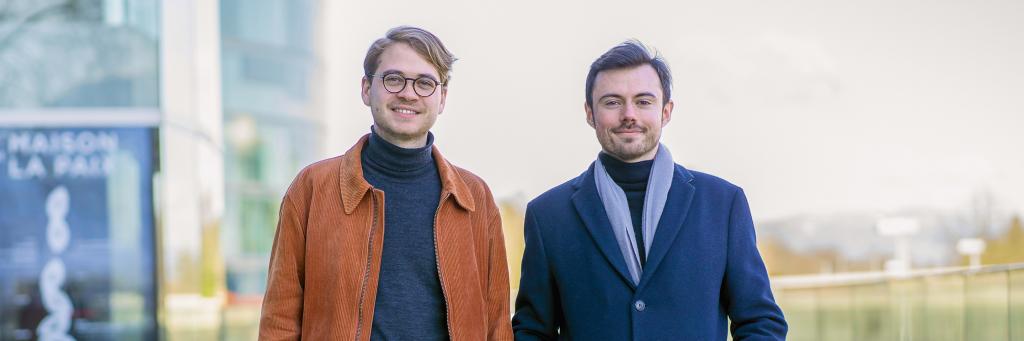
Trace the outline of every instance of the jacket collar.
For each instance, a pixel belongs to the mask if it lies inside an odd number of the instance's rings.
[[[634,283],[625,262],[615,237],[605,209],[597,191],[594,176],[595,168],[593,164],[570,184],[575,190],[571,199],[582,221],[600,250],[625,283],[632,289],[636,290],[645,286],[668,251],[682,226],[691,205],[695,190],[693,183],[694,175],[680,164],[675,164],[672,183],[666,204],[666,209],[660,221],[639,283]]]
[[[361,162],[361,154],[370,134],[366,134],[342,156],[342,161],[340,167],[340,190],[345,213],[352,214],[355,209],[372,186],[364,179]],[[442,198],[445,193],[450,193],[455,197],[456,201],[460,206],[469,211],[474,211],[475,205],[468,187],[458,170],[443,157],[436,146],[432,146],[432,154],[437,166],[442,188]]]
[[[595,164],[591,163],[587,170],[575,178],[569,181],[571,186],[575,191],[586,185],[590,185],[594,182],[593,173]],[[676,176],[681,177],[681,180],[688,183],[694,181],[694,175],[688,169],[676,162],[673,167],[675,167],[673,184],[674,184]]]

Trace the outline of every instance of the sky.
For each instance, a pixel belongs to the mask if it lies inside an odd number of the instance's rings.
[[[327,144],[324,157],[341,154],[373,123],[358,94],[362,60],[370,43],[398,24],[420,26],[436,34],[459,59],[455,64],[446,107],[433,129],[436,144],[449,160],[483,177],[499,200],[526,201],[581,173],[601,150],[592,130],[584,121],[584,82],[590,63],[609,48],[629,38],[637,38],[663,55],[673,72],[674,117],[663,132],[662,142],[671,150],[677,162],[690,169],[711,173],[745,188],[755,220],[764,221],[795,216],[867,212],[884,215],[910,209],[968,212],[973,198],[985,192],[1002,211],[1024,213],[1024,63],[1024,2],[1018,1],[728,1],[641,1],[519,1],[347,2],[327,1],[321,14],[326,25],[318,38],[323,47]]]

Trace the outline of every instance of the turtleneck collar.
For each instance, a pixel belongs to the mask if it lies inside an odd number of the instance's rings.
[[[369,162],[373,167],[377,168],[385,173],[390,173],[394,175],[409,173],[414,173],[427,167],[433,166],[432,145],[434,139],[432,133],[428,132],[427,141],[424,147],[408,149],[397,146],[387,141],[376,133],[371,125],[371,133],[362,155],[364,160]]]
[[[600,152],[599,158],[610,176],[615,182],[621,185],[626,184],[634,184],[646,187],[650,173],[654,160],[649,160],[632,163],[626,163],[604,152]]]

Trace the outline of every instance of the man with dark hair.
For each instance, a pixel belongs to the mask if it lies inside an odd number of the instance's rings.
[[[753,224],[745,196],[741,188],[716,177],[687,169],[675,163],[667,148],[659,143],[662,129],[672,118],[671,77],[667,65],[659,56],[652,56],[640,42],[628,41],[609,50],[592,64],[586,82],[585,119],[594,130],[603,150],[585,173],[542,194],[528,204],[525,221],[525,248],[513,327],[517,340],[577,339],[582,340],[726,340],[728,330],[735,340],[784,340],[788,325],[773,298],[764,264],[756,248]]]
[[[343,155],[308,165],[293,182],[284,196],[270,260],[268,284],[258,333],[261,340],[510,340],[508,271],[499,213],[488,186],[477,176],[448,162],[432,144],[433,136],[429,131],[444,108],[451,64],[456,60],[435,35],[415,27],[396,27],[372,44],[365,57],[361,96],[374,118],[370,131]]]

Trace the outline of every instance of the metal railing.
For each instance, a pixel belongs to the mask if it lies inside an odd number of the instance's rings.
[[[899,273],[871,272],[805,276],[786,276],[773,278],[773,289],[790,325],[788,340],[910,340],[1024,340],[1024,263],[973,268],[952,268],[921,270]]]

